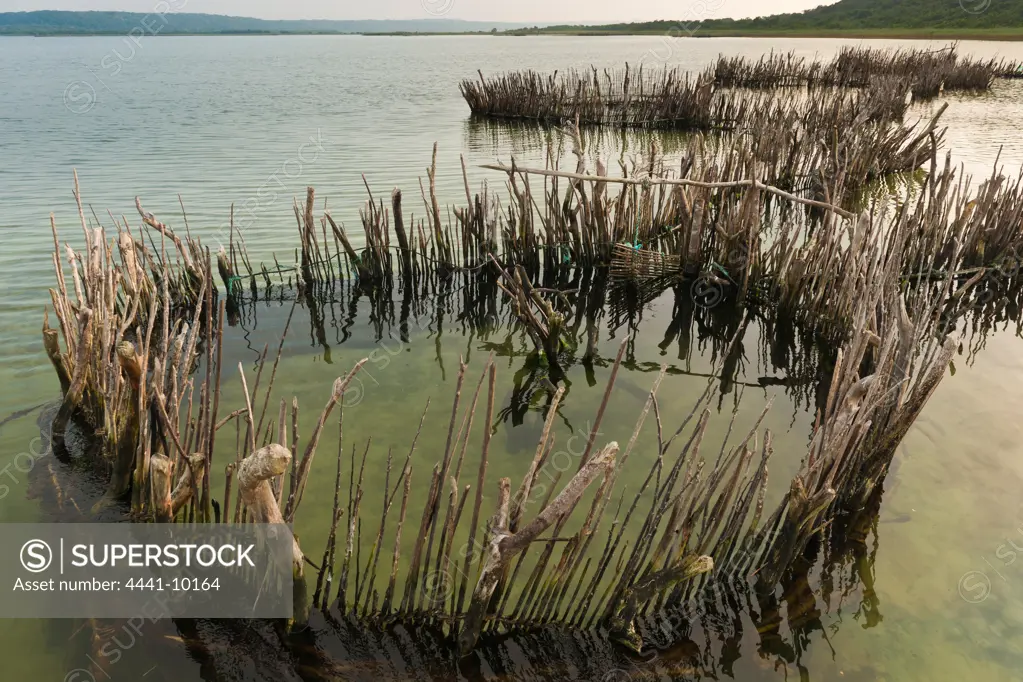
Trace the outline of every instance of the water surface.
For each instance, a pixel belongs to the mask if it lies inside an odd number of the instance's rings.
[[[178,195],[182,195],[192,232],[214,243],[234,202],[236,221],[256,258],[294,247],[296,230],[291,202],[313,184],[336,216],[356,233],[365,176],[378,197],[401,186],[408,209],[421,211],[417,180],[430,163],[432,143],[438,142],[438,187],[443,202],[464,197],[459,157],[464,154],[472,184],[501,177],[473,167],[510,156],[536,157],[536,146],[484,131],[470,122],[456,85],[463,78],[526,67],[541,70],[645,64],[701,69],[720,53],[758,56],[772,49],[826,57],[852,41],[764,39],[669,40],[652,37],[330,37],[173,37],[143,40],[137,47],[118,37],[0,40],[0,284],[3,314],[0,416],[52,399],[59,389],[39,344],[41,315],[51,281],[49,212],[53,211],[62,238],[78,243],[80,228],[71,192],[73,167],[79,172],[84,198],[107,225],[107,211],[135,220],[134,199],[180,230]],[[872,543],[878,548],[868,567],[874,593],[856,587],[842,604],[828,604],[820,617],[824,628],[808,637],[797,671],[759,653],[755,635],[745,639],[732,675],[735,679],[894,680],[1016,680],[1023,657],[1023,565],[1000,549],[1009,539],[1021,546],[1023,470],[1018,413],[1023,401],[1023,355],[1011,329],[992,336],[973,364],[957,358],[958,372],[943,383],[901,448]],[[429,395],[439,412],[449,402],[459,355],[472,359],[474,383],[492,341],[453,328],[420,330],[411,340],[401,362],[374,374],[362,404],[352,409],[352,443],[374,434],[379,452],[407,444],[420,406]],[[946,145],[967,171],[986,176],[997,158],[1014,175],[1023,162],[1018,122],[1023,114],[1023,85],[1000,81],[989,94],[948,96]],[[333,378],[378,343],[366,319],[329,356],[302,324],[288,344],[282,387],[299,395],[302,405],[321,406]],[[64,679],[69,667],[63,657],[64,634],[44,621],[0,623],[0,650],[10,679]],[[38,450],[33,416],[0,426],[0,465],[8,464],[0,493],[0,522],[37,519],[39,502],[26,497],[24,468]],[[776,490],[798,465],[812,417],[787,403],[784,390],[748,391],[749,411],[774,394],[770,425],[781,437],[771,483]],[[709,362],[697,353],[689,362],[658,347],[673,302],[668,298],[651,307],[635,349],[637,364],[668,362],[687,371],[706,371]],[[517,479],[540,424],[537,410],[525,409],[519,427],[501,433],[497,468]],[[277,339],[285,311],[263,311],[257,329],[231,329],[228,368]],[[653,376],[637,369],[625,372],[612,430],[628,430]],[[577,423],[593,412],[606,374],[598,373],[595,390],[577,369],[569,410]],[[665,409],[678,413],[702,387],[703,378],[671,375],[664,385]],[[324,446],[306,505],[330,506],[333,457]],[[1021,44],[963,42],[961,53],[1023,59]],[[520,360],[508,357],[502,367],[502,405],[510,404]],[[194,664],[178,652],[160,673],[198,680]],[[774,370],[748,367],[742,377],[749,382]],[[602,336],[602,355],[613,355],[616,341]],[[913,107],[909,116],[925,116],[936,104]],[[610,144],[605,159],[623,153]],[[863,41],[894,46],[899,41]]]

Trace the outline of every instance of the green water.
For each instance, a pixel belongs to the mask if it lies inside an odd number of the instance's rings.
[[[0,417],[55,397],[57,384],[39,345],[41,315],[51,281],[49,212],[54,212],[63,238],[76,242],[80,235],[71,189],[71,169],[78,168],[85,198],[99,215],[134,215],[133,199],[177,227],[181,193],[193,233],[214,241],[233,201],[250,250],[257,258],[293,247],[295,231],[290,199],[314,184],[335,215],[357,232],[363,172],[377,196],[403,187],[408,209],[419,211],[417,184],[438,141],[438,186],[443,202],[464,196],[458,155],[465,155],[472,185],[500,177],[472,167],[501,158],[537,158],[536,143],[471,125],[457,89],[458,79],[510,69],[620,66],[623,62],[703,67],[720,53],[758,56],[772,49],[828,56],[847,41],[727,39],[664,41],[658,38],[359,38],[355,37],[163,38],[129,48],[121,38],[0,39],[0,151],[0,211],[2,308]],[[855,588],[842,604],[819,605],[828,640],[816,632],[801,659],[808,680],[1011,680],[1023,661],[1023,564],[1003,550],[1008,539],[1023,547],[1019,407],[1023,402],[1021,344],[1008,330],[992,337],[972,365],[957,359],[958,372],[943,383],[904,443],[884,498],[872,569],[881,622],[856,616],[863,590]],[[504,332],[472,337],[453,320],[442,330],[417,328],[385,367],[367,365],[363,398],[345,410],[345,455],[373,436],[365,489],[380,491],[388,447],[403,460],[427,397],[433,399],[415,463],[418,495],[443,448],[459,356],[470,362],[463,398],[469,400],[492,344],[508,348]],[[1023,163],[1018,121],[1023,110],[1023,85],[1001,81],[987,96],[951,96],[946,144],[971,173],[987,174],[999,153],[1010,174]],[[276,395],[299,397],[306,435],[336,376],[379,346],[364,313],[351,328],[352,338],[340,344],[331,324],[329,359],[300,311],[281,366]],[[671,299],[663,296],[647,311],[631,351],[636,368],[624,370],[601,432],[625,443],[661,361],[682,372],[707,373],[712,362],[696,351],[690,359],[658,346],[671,317]],[[64,657],[67,635],[58,624],[27,620],[0,622],[0,648],[6,679],[65,680],[72,667]],[[776,501],[804,453],[812,417],[782,389],[747,388],[736,431],[744,433],[768,397],[776,400],[765,424],[776,435],[770,495]],[[0,521],[30,521],[39,517],[39,501],[27,498],[27,468],[41,465],[34,413],[0,426]],[[239,405],[238,361],[251,373],[255,349],[276,344],[288,306],[257,311],[258,325],[229,329],[225,356],[225,405]],[[330,423],[298,522],[305,547],[321,548],[333,493],[336,422]],[[494,440],[489,481],[507,474],[517,483],[535,448],[542,421],[541,403],[523,412],[520,426],[499,428]],[[600,400],[609,368],[596,367],[591,388],[583,369],[575,365],[558,433],[561,440],[586,427]],[[672,373],[659,391],[666,428],[676,425],[706,384],[703,377]],[[797,673],[757,654],[755,638],[747,637],[732,675],[737,679],[784,679]],[[196,665],[170,643],[171,653],[151,676],[144,665],[133,679],[200,679]],[[498,411],[510,405],[522,354],[498,354]],[[1004,43],[961,43],[962,53],[1023,59],[1023,47]],[[750,383],[776,372],[757,365],[758,327],[745,338],[748,363],[739,380]],[[719,447],[735,391],[721,399],[705,443],[710,452]],[[649,463],[648,448],[640,448],[626,482],[632,490]],[[612,358],[622,337],[611,338],[601,333],[600,355]],[[367,493],[363,513],[375,518],[381,496]],[[483,425],[478,419],[467,458],[477,456]],[[594,149],[608,160],[622,153],[616,142]],[[133,650],[156,652],[158,632]],[[913,108],[911,116],[925,116],[933,104]]]
[[[361,359],[370,357],[345,400],[344,437],[346,481],[353,449],[360,459],[368,439],[372,439],[366,474],[363,512],[367,521],[380,516],[388,450],[394,451],[392,490],[428,400],[431,405],[412,462],[414,470],[409,512],[422,510],[433,466],[443,458],[460,358],[468,365],[463,385],[459,421],[472,400],[490,352],[495,354],[497,389],[483,513],[493,513],[497,479],[508,476],[516,488],[533,457],[543,429],[550,397],[539,382],[526,379],[533,362],[529,337],[500,327],[462,334],[454,321],[437,326],[426,315],[409,321],[409,341],[402,342],[396,328],[376,342],[366,312],[353,327],[354,336],[340,345],[309,347],[302,335],[309,328],[300,310],[294,323],[299,331],[288,342],[305,348],[290,346],[278,372],[283,385],[299,399],[304,443],[329,394],[331,383]],[[624,451],[662,363],[669,372],[657,394],[665,439],[671,436],[697,403],[716,364],[708,354],[702,356],[697,342],[659,348],[675,301],[670,290],[649,306],[638,330],[620,329],[614,339],[603,328],[592,372],[578,362],[567,369],[565,394],[555,422],[555,453],[537,481],[549,491],[560,474],[562,486],[577,468],[611,373],[612,364],[623,337],[633,335],[596,441],[597,448],[616,440]],[[785,376],[785,371],[768,366],[760,351],[764,330],[751,322],[742,340],[743,369],[730,387],[716,388],[711,407],[716,416],[708,426],[702,453],[713,461],[725,437],[734,405],[742,395],[731,447],[753,427],[768,398],[775,402],[763,425],[775,435],[775,448],[781,455],[772,470],[771,500],[777,503],[797,468],[813,420],[806,408],[804,392],[814,390],[812,378],[791,394],[778,387],[760,388],[758,378]],[[323,547],[331,515],[322,507],[333,499],[337,424],[334,416],[316,456],[320,474],[311,480],[297,529],[309,548]],[[630,502],[657,457],[656,431],[652,415],[620,480]],[[475,483],[485,425],[486,387],[483,383],[460,483]],[[225,366],[234,367],[247,355],[240,329],[225,336]],[[280,326],[271,324],[259,333],[272,315],[257,314],[260,327],[247,340],[258,350]],[[228,406],[245,401],[234,371],[222,397]],[[234,457],[234,430],[229,428],[225,456]],[[406,557],[411,554],[415,533],[405,533]],[[544,491],[531,494],[535,514]],[[288,309],[279,308],[276,317],[285,318]],[[680,357],[680,345],[690,357]],[[365,526],[362,533],[376,533]]]

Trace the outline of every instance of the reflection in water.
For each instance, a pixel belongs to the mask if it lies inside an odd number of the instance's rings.
[[[273,623],[186,621],[146,623],[140,647],[123,622],[101,624],[117,633],[118,662],[105,668],[112,680],[290,680],[312,682],[332,680],[507,680],[685,680],[730,678],[744,680],[833,679],[816,649],[836,654],[832,642],[842,627],[874,628],[883,623],[883,606],[874,588],[882,487],[878,485],[864,507],[823,527],[802,556],[775,583],[741,573],[746,559],[738,552],[695,587],[668,592],[635,622],[645,645],[641,656],[631,655],[588,621],[580,631],[539,621],[513,634],[486,633],[471,656],[458,658],[447,634],[435,625],[408,626],[384,623],[376,630],[337,610],[312,613],[306,628],[295,631]],[[742,390],[779,386],[798,412],[815,414],[826,397],[834,361],[830,346],[769,309],[741,311],[732,305],[698,306],[686,280],[637,285],[613,281],[606,270],[566,267],[529,273],[538,286],[567,293],[554,299],[572,339],[553,365],[541,363],[526,335],[512,323],[513,316],[489,271],[364,286],[348,280],[297,291],[277,286],[253,299],[232,298],[230,321],[246,337],[280,334],[284,312],[297,305],[291,333],[307,336],[311,347],[330,363],[332,350],[352,347],[370,356],[391,341],[414,345],[434,343],[436,372],[446,375],[442,344],[470,344],[505,360],[513,366],[514,386],[507,401],[498,406],[496,421],[514,434],[532,411],[546,417],[553,386],[564,386],[567,394],[601,389],[592,372],[611,363],[597,339],[627,339],[623,371],[652,374],[666,361],[669,375],[707,377],[706,367],[719,367],[719,405]],[[974,331],[971,349],[982,347],[987,334],[1019,318],[1018,295],[1002,280],[993,280],[958,305],[972,314],[962,322]],[[67,476],[75,462],[49,462],[47,472],[36,477],[33,491],[51,511],[59,507],[51,481],[72,482],[91,500],[102,490],[103,482]],[[69,664],[95,654],[84,629],[62,628],[70,641]],[[859,670],[842,670],[842,680],[875,680],[878,674],[865,662]],[[249,343],[249,349],[257,358],[263,351]]]
[[[410,286],[389,281],[367,287],[348,279],[305,287],[297,296],[308,318],[308,337],[330,364],[332,348],[351,342],[355,330],[369,330],[370,338],[358,342],[371,347],[393,340],[408,344],[417,332],[433,337],[437,346],[436,362],[442,375],[446,373],[439,345],[446,334],[478,341],[479,348],[500,358],[519,360],[513,402],[502,409],[503,418],[518,426],[538,390],[550,393],[564,382],[567,400],[573,386],[567,374],[576,365],[584,369],[588,388],[596,387],[595,367],[609,367],[614,358],[601,356],[596,344],[602,332],[608,340],[627,339],[623,367],[631,372],[656,373],[666,361],[668,376],[710,377],[698,368],[723,362],[719,378],[721,399],[732,394],[737,386],[761,389],[780,386],[797,409],[812,412],[826,397],[834,355],[833,346],[770,308],[751,308],[746,312],[731,304],[700,305],[692,291],[693,280],[663,280],[641,284],[611,280],[607,269],[567,267],[540,268],[529,274],[537,287],[566,293],[550,299],[556,311],[564,315],[568,341],[556,362],[548,365],[537,353],[501,294],[492,271],[452,273],[448,276],[417,279]],[[245,330],[246,339],[257,327],[261,310],[295,301],[296,293],[286,287],[275,287],[247,302],[234,298],[229,304],[229,324]],[[658,361],[639,353],[643,341],[660,332]],[[754,371],[745,346],[753,341],[757,345]],[[263,352],[248,343],[255,361]],[[731,353],[727,353],[732,338],[739,338]]]
[[[473,115],[465,119],[463,135],[463,146],[473,152],[499,156],[533,157],[538,151],[546,149],[554,156],[567,156],[571,151],[571,135],[560,127],[526,121],[521,122],[502,120]],[[675,130],[650,130],[610,129],[602,127],[582,127],[580,133],[585,149],[594,159],[619,159],[624,162],[631,155],[649,153],[653,145],[661,153],[669,156],[676,155],[686,150],[695,133]]]
[[[106,668],[112,680],[162,680],[201,679],[213,682],[250,682],[257,680],[380,682],[395,680],[450,681],[584,680],[588,681],[736,679],[753,681],[775,679],[832,679],[810,674],[808,653],[812,643],[825,648],[841,626],[871,628],[881,623],[880,605],[872,589],[879,499],[877,495],[856,528],[835,529],[784,577],[778,590],[765,590],[731,581],[720,575],[702,591],[701,598],[649,614],[639,626],[649,646],[641,657],[628,656],[600,633],[542,626],[512,635],[484,636],[473,655],[459,660],[445,634],[435,627],[386,626],[377,631],[336,610],[325,616],[314,610],[306,629],[288,634],[268,623],[186,621],[142,623],[145,639],[136,648],[126,623],[106,623],[106,627],[124,629],[115,640],[125,648],[115,664]],[[67,660],[84,660],[89,644],[68,631],[73,646]],[[876,680],[869,670],[847,671],[843,679]],[[822,567],[812,569],[818,558]]]
[[[226,219],[224,197],[252,197],[285,160],[293,160],[300,145],[321,129],[332,142],[332,157],[305,166],[300,177],[288,177],[289,186],[274,206],[259,205],[260,213],[247,237],[268,244],[291,222],[289,195],[300,193],[305,186],[340,183],[342,194],[358,195],[362,190],[361,170],[397,185],[413,181],[429,161],[427,140],[440,139],[442,152],[451,152],[451,162],[439,164],[456,172],[465,109],[453,86],[468,63],[492,72],[516,68],[546,68],[552,63],[597,61],[607,65],[665,51],[659,36],[643,38],[577,39],[558,37],[511,41],[495,51],[489,39],[432,38],[429,42],[403,39],[254,38],[243,41],[172,38],[146,47],[157,52],[110,84],[116,90],[89,116],[68,116],[58,98],[48,96],[80,77],[82,62],[93,62],[106,52],[102,38],[65,41],[11,40],[9,59],[0,59],[12,89],[6,103],[16,114],[6,129],[9,154],[25,161],[16,173],[6,175],[10,191],[4,200],[7,235],[8,310],[5,346],[11,355],[6,365],[19,389],[8,396],[10,410],[53,393],[50,370],[43,366],[46,380],[32,383],[21,373],[28,364],[46,365],[38,352],[38,293],[49,285],[48,272],[29,272],[17,264],[38,256],[47,246],[35,229],[41,209],[58,208],[58,222],[74,221],[66,194],[68,159],[89,159],[88,183],[96,205],[131,208],[131,197],[123,192],[129,185],[142,194],[162,193],[167,214],[178,207],[174,191],[167,192],[167,178],[190,199],[189,212],[203,217],[207,234]],[[212,654],[194,645],[196,662],[185,656],[176,627],[144,623],[141,637],[133,637],[116,624],[122,644],[130,647],[110,672],[114,678],[130,680],[200,679],[199,662],[203,663],[202,679],[301,679],[309,671],[290,667],[292,655],[304,664],[313,659],[271,648],[257,660],[254,645],[245,654],[231,655],[233,642],[273,640],[274,634],[221,632],[216,640],[209,624],[195,624],[207,639],[220,645]],[[1003,162],[1018,164],[1021,154],[1018,124],[1022,90],[1017,83],[997,83],[993,97],[951,96],[952,106],[945,116],[954,162],[965,161],[971,173],[984,176],[999,155]],[[501,670],[504,679],[600,679],[617,664],[640,679],[656,677],[637,671],[666,669],[598,655],[599,637],[557,633],[559,643],[545,644],[546,633],[520,635],[480,666],[482,676],[493,680]],[[352,662],[333,679],[454,679],[454,664],[432,665],[442,649],[423,634],[420,658],[404,664],[397,652],[418,650],[409,633],[402,631],[363,644],[358,632],[351,632]],[[902,652],[888,655],[889,664],[917,665],[917,648],[954,645],[963,651],[960,664],[977,664],[977,656],[1003,659],[1008,671],[1018,662],[1018,640],[1001,638],[1019,623],[995,610],[1012,611],[1002,604],[975,617],[971,630],[987,633],[999,644],[983,643],[973,652],[957,623],[936,626],[929,622],[915,634],[901,637]],[[877,553],[876,533],[861,544],[866,550],[859,569],[841,574],[832,597],[842,608],[829,601],[820,605],[824,630],[814,634],[821,659],[830,659],[831,642],[841,625],[847,633],[867,621],[850,619],[864,601],[859,581]],[[674,51],[670,59],[700,68],[720,52],[759,55],[772,48],[831,53],[842,41],[803,39],[794,40],[710,39],[686,42],[685,50]],[[956,509],[982,501],[985,513],[972,511],[964,523],[993,522],[1011,506],[994,504],[988,494],[992,478],[1002,478],[1010,459],[985,458],[986,476],[966,469],[976,463],[953,466],[957,473],[971,473]],[[754,653],[757,640],[748,621],[742,642],[731,647],[732,660],[712,669],[717,677],[730,674],[738,680],[781,679],[794,672]],[[326,351],[342,344],[349,348],[362,342],[357,317],[338,300],[336,312],[319,312],[324,333],[318,342],[310,324],[310,343]],[[994,330],[1019,329],[1018,297],[1009,296],[1010,303],[984,323],[976,317],[962,323],[973,335],[963,352],[973,359]],[[691,325],[679,323],[675,338],[664,350],[674,369],[699,370],[680,361],[697,359],[706,339],[693,326],[707,317],[698,310]],[[927,444],[950,458],[968,450],[964,446],[978,430],[976,421],[962,421],[959,404],[940,414],[961,417],[943,422],[958,453],[949,453],[949,440]],[[37,674],[44,654],[32,638],[22,650],[11,637],[6,664]],[[674,649],[666,638],[658,661],[678,661],[679,676],[685,674],[684,662],[708,642],[701,630]],[[127,163],[140,137],[160,144],[149,161],[159,161],[161,173],[139,174],[137,164]],[[807,676],[814,680],[875,680],[881,677],[865,663],[859,672],[846,668],[841,678],[822,661]],[[564,657],[552,668],[514,667],[510,664],[545,646]],[[939,591],[954,584],[946,585],[938,578],[900,602],[904,608],[932,602]],[[1015,433],[1015,429],[988,418],[991,433],[975,441],[984,449]],[[970,51],[1019,55],[1018,43],[976,42]],[[268,80],[266,61],[278,51],[292,71]],[[50,637],[51,652],[63,653],[78,625],[67,624],[66,630]],[[963,530],[963,520],[956,524],[932,523],[925,541],[944,539],[948,530]],[[222,142],[197,167],[193,151],[196,140]],[[457,198],[462,190],[460,173],[440,177],[441,190]],[[469,167],[507,153],[487,147],[467,154]],[[264,328],[274,325],[266,308],[241,319],[252,332],[258,319]],[[1007,387],[1014,376],[999,362],[994,373],[1003,382],[978,382],[985,387]],[[758,343],[769,344],[774,353],[776,334],[786,333],[788,326],[774,324]],[[424,63],[435,77],[422,78],[402,66],[410,60]],[[663,317],[646,323],[647,336],[676,323]],[[94,130],[119,128],[124,132],[97,145]],[[343,85],[340,100],[336,88],[310,87],[309,82],[325,78]],[[778,357],[800,357],[787,344],[777,344]],[[637,364],[657,361],[656,354],[635,353]],[[158,141],[149,134],[156,118],[164,121]],[[462,340],[448,329],[427,331],[450,340]],[[277,330],[282,327],[291,301],[285,295]],[[927,552],[908,555],[913,565],[936,549],[932,544]],[[183,60],[191,65],[185,80],[176,77]],[[9,440],[10,453],[23,449],[25,440]],[[984,412],[991,405],[980,395],[970,394]],[[3,503],[9,515],[18,495],[11,494]],[[364,322],[369,307],[362,299],[358,313]],[[56,679],[83,659],[69,660]],[[362,665],[374,656],[393,662]],[[237,84],[263,83],[264,88],[237,88]],[[737,380],[751,384],[761,377],[742,376]],[[153,183],[148,189],[136,186],[140,179]],[[576,391],[585,390],[585,381],[576,380]],[[956,639],[941,640],[949,631],[957,634]],[[379,88],[381,77],[394,87]],[[986,679],[1012,679],[1013,673]],[[788,365],[776,361],[772,366],[784,370]],[[767,380],[773,371],[758,369]],[[913,613],[906,631],[916,626]],[[783,381],[792,371],[776,373]],[[416,331],[413,311],[409,331]],[[741,620],[749,611],[735,610]],[[683,296],[678,305],[692,305]],[[885,679],[910,679],[889,674]],[[354,207],[349,218],[358,221]],[[932,661],[931,670],[943,671]],[[49,129],[42,135],[40,122]]]
[[[666,281],[642,286],[610,280],[607,269],[562,268],[530,273],[537,286],[570,293],[554,299],[572,337],[555,364],[542,363],[525,334],[512,323],[513,317],[490,274],[463,273],[396,287],[391,281],[369,289],[348,280],[303,291],[300,301],[308,316],[309,337],[328,359],[331,348],[353,341],[352,326],[369,331],[371,338],[358,341],[361,346],[397,341],[419,343],[415,330],[435,338],[437,371],[445,373],[439,346],[443,337],[475,340],[479,348],[514,363],[514,385],[506,403],[497,407],[497,422],[519,427],[530,410],[546,416],[554,386],[562,384],[571,400],[573,367],[582,367],[586,390],[598,388],[593,368],[610,366],[612,359],[601,355],[596,338],[627,339],[623,371],[653,374],[667,360],[669,375],[708,377],[705,366],[720,366],[719,410],[726,397],[744,388],[782,387],[797,411],[812,411],[820,407],[829,385],[834,353],[791,321],[780,319],[769,310],[751,310],[748,316],[731,305],[697,306],[688,281]],[[638,676],[652,672],[677,680],[730,671],[741,658],[741,644],[758,633],[761,651],[787,664],[798,664],[803,645],[790,645],[778,627],[783,623],[774,596],[756,593],[737,572],[743,557],[735,557],[733,567],[720,566],[713,579],[692,599],[680,591],[665,598],[658,613],[650,613],[639,628],[651,655],[634,660],[605,638],[553,628],[513,636],[491,636],[473,656],[460,662],[452,657],[441,633],[427,629],[411,634],[399,627],[384,633],[370,633],[342,616],[312,624],[304,651],[313,658],[304,669],[326,671],[333,665],[315,659],[313,652],[327,652],[329,661],[358,661],[344,679],[390,676],[399,679],[411,669],[425,671],[431,679],[449,679],[456,669],[469,679],[493,679],[495,673],[509,679],[599,679],[611,669]],[[789,595],[789,628],[808,638],[815,620],[807,574],[813,563],[805,563],[802,576],[788,575],[782,584]],[[292,293],[281,288],[260,301],[236,302],[237,323],[253,329],[267,306],[287,304]],[[532,448],[536,438],[527,432],[520,445]]]

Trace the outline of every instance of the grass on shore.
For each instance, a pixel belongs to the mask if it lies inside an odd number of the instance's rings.
[[[1004,27],[1000,28],[967,29],[953,28],[919,29],[896,28],[888,29],[837,29],[799,30],[744,30],[708,29],[699,28],[692,32],[692,37],[745,37],[842,38],[863,39],[876,38],[899,39],[982,40],[1005,41],[1023,40],[1023,27]],[[509,36],[547,35],[572,36],[611,36],[640,35],[674,37],[686,37],[688,31],[681,25],[672,30],[643,30],[613,31],[602,29],[587,29],[583,27],[567,29],[550,29],[509,31],[498,34]]]
[[[956,28],[914,29],[899,28],[885,29],[755,30],[697,29],[690,34],[694,38],[730,37],[773,38],[777,37],[806,38],[958,40],[1023,41],[1023,27],[1003,27],[999,28],[967,29]],[[598,28],[576,27],[545,29],[523,29],[500,32],[393,32],[367,33],[317,32],[254,32],[250,31],[197,33],[164,33],[159,36],[266,36],[299,35],[348,35],[409,37],[418,36],[479,36],[488,35],[518,37],[538,36],[638,36],[689,37],[689,30],[683,24],[667,30],[651,29],[611,30]],[[62,32],[36,34],[28,33],[0,33],[0,37],[83,37],[117,35],[121,33],[100,33]]]

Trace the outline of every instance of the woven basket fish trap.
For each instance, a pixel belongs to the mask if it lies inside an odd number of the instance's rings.
[[[674,255],[668,255],[655,251],[635,249],[632,245],[618,243],[612,248],[611,269],[611,275],[617,278],[644,281],[662,278],[680,273],[682,269],[680,256]]]

